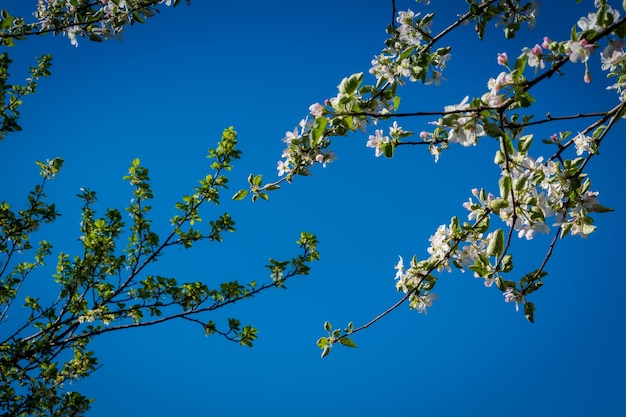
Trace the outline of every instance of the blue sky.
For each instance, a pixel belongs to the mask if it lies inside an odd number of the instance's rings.
[[[93,345],[102,366],[91,378],[71,386],[96,399],[88,417],[138,415],[311,416],[330,411],[348,415],[617,416],[626,415],[626,366],[622,299],[626,286],[621,262],[626,204],[620,170],[626,159],[622,125],[618,125],[588,169],[603,204],[617,211],[596,217],[598,232],[587,239],[571,238],[558,243],[543,289],[532,296],[537,308],[535,325],[528,323],[495,287],[487,289],[469,273],[442,274],[436,289],[439,298],[425,317],[403,307],[355,338],[358,350],[338,347],[323,361],[315,344],[325,319],[338,326],[364,323],[399,299],[393,280],[398,255],[425,257],[429,236],[453,215],[465,216],[462,204],[475,186],[497,190],[498,169],[491,163],[496,146],[485,139],[477,148],[451,148],[436,165],[423,147],[401,148],[392,161],[377,157],[365,145],[367,134],[356,134],[334,141],[337,162],[272,194],[269,202],[232,202],[225,198],[221,207],[235,218],[237,231],[219,244],[202,244],[190,251],[174,251],[159,262],[159,274],[214,284],[227,280],[263,280],[268,257],[287,258],[296,253],[294,243],[303,229],[318,234],[322,261],[314,265],[311,275],[288,283],[288,291],[273,291],[217,314],[215,321],[231,315],[260,328],[254,349],[239,347],[217,337],[206,338],[199,328],[181,322],[100,337]],[[0,198],[17,205],[39,178],[34,161],[59,156],[66,161],[60,176],[49,186],[49,195],[64,216],[44,233],[57,250],[76,250],[80,207],[75,195],[82,186],[98,191],[100,213],[107,207],[123,208],[131,197],[130,187],[121,179],[135,156],[150,169],[155,195],[155,224],[165,230],[180,195],[187,194],[208,171],[206,152],[230,124],[238,131],[243,156],[231,174],[232,192],[243,187],[250,172],[272,178],[283,148],[281,138],[307,114],[309,105],[335,95],[338,82],[345,76],[368,69],[373,56],[381,51],[391,13],[390,1],[320,0],[314,4],[291,2],[199,2],[164,11],[146,24],[131,27],[122,40],[96,44],[83,40],[76,49],[62,36],[29,39],[8,51],[16,62],[15,77],[38,53],[54,54],[53,74],[22,107],[24,132],[10,135],[0,144]],[[402,91],[402,111],[437,110],[486,91],[487,78],[497,75],[496,53],[507,51],[510,58],[547,36],[562,40],[590,4],[544,2],[537,28],[510,43],[493,27],[485,43],[477,42],[469,25],[453,38],[452,58],[442,88],[411,86]],[[607,109],[617,103],[614,92],[603,91],[603,76],[597,69],[592,84],[583,84],[584,67],[571,65],[539,93],[536,114],[566,114]],[[530,243],[516,242],[516,273],[522,275],[539,267],[549,241],[542,235]],[[442,23],[455,17],[450,5],[464,7],[465,1],[432,2]],[[533,132],[544,138],[560,129],[577,131],[583,123],[543,127]],[[404,128],[420,132],[430,119],[402,120]],[[8,10],[26,10],[25,2],[3,1]],[[420,8],[414,2],[398,1],[398,7]]]

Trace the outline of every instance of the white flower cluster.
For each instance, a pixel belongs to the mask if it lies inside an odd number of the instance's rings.
[[[402,256],[400,256],[395,268],[397,272],[395,277],[396,281],[396,289],[405,293],[411,293],[409,297],[409,304],[410,308],[414,309],[421,313],[427,314],[427,308],[432,306],[433,301],[437,299],[437,295],[429,291],[432,286],[432,278],[423,274],[423,270],[414,257],[411,261],[409,268],[405,270]]]
[[[471,105],[468,101],[470,97],[466,96],[460,104],[444,106],[444,112],[446,115],[438,120],[430,123],[436,126],[436,131],[447,131],[447,136],[446,143],[458,143],[465,147],[477,145],[478,138],[486,135],[484,128],[478,121],[477,114],[465,111],[471,109]],[[431,134],[427,132],[423,132],[419,134],[422,139],[434,141],[439,137],[439,134]],[[435,155],[436,161],[442,148],[438,147],[431,147],[430,152]]]
[[[509,226],[518,232],[518,237],[531,240],[537,232],[548,233],[550,229],[546,219],[554,218],[553,224],[569,231],[574,235],[585,237],[595,230],[595,226],[591,226],[592,220],[586,213],[605,210],[596,199],[598,193],[588,190],[590,183],[587,179],[578,190],[573,189],[573,179],[562,164],[551,160],[544,161],[543,157],[533,158],[523,152],[515,152],[510,157],[511,163],[507,174],[504,161],[501,165],[504,176],[509,176],[512,188],[508,196],[501,196],[507,200],[506,206],[492,210]],[[595,152],[595,141],[590,137],[579,133],[572,141],[575,146],[577,155]],[[475,218],[481,211],[481,205],[470,204],[464,205],[470,212],[469,218]],[[578,191],[573,195],[579,195],[578,199],[571,201],[572,191]],[[483,206],[489,206],[493,196],[487,201],[481,202]]]
[[[331,151],[322,149],[329,144],[325,141],[318,141],[314,144],[311,138],[312,131],[315,119],[307,117],[306,119],[302,119],[297,127],[292,131],[286,132],[285,136],[282,140],[288,146],[284,150],[281,157],[285,159],[278,161],[277,168],[279,176],[294,174],[303,175],[309,175],[311,166],[317,163],[321,164],[325,168],[327,164],[332,162],[336,159],[336,155]],[[317,103],[309,107],[311,114],[317,114],[320,118],[323,106]]]
[[[399,25],[392,33],[392,38],[387,41],[387,46],[382,53],[374,58],[369,72],[377,78],[378,83],[404,84],[406,78],[412,82],[419,80],[425,80],[426,73],[430,70],[430,76],[425,84],[439,84],[442,72],[451,56],[446,48],[441,49],[434,53],[430,54],[430,60],[426,67],[417,58],[426,44],[425,40],[431,34],[432,15],[427,15],[422,18],[409,9],[410,10],[398,12],[396,20]]]
[[[99,308],[97,309],[87,310],[84,315],[78,317],[78,322],[82,324],[83,323],[92,323],[97,320],[101,320],[104,325],[110,324],[115,318],[114,314],[109,314],[103,309]]]
[[[375,156],[378,157],[384,154],[385,147],[393,146],[399,142],[400,138],[412,134],[411,132],[405,131],[398,124],[395,120],[389,130],[389,136],[383,134],[383,129],[377,129],[374,135],[370,135],[366,144],[367,147],[375,149]]]
[[[124,27],[132,21],[134,12],[140,12],[149,18],[154,14],[144,0],[99,0],[85,4],[72,0],[38,0],[37,8],[34,15],[38,20],[38,24],[41,31],[48,31],[63,32],[74,46],[78,46],[78,36],[97,36],[105,38],[118,35],[122,32]],[[173,5],[173,0],[154,1],[152,5],[161,4],[168,6]],[[53,28],[52,21],[57,26]]]

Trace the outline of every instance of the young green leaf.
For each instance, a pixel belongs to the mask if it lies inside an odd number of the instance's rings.
[[[324,358],[330,353],[331,349],[329,346],[325,346],[327,347],[324,347],[321,355],[321,358]]]
[[[487,251],[487,255],[492,256],[500,256],[504,248],[504,233],[502,229],[498,229],[492,236],[488,244]]]
[[[526,302],[524,306],[524,314],[527,319],[532,323],[534,323],[534,315],[535,307],[533,303],[531,302]]]
[[[248,191],[244,189],[242,189],[238,191],[233,195],[232,199],[237,201],[242,200],[248,195]]]
[[[345,346],[353,348],[357,348],[357,346],[354,341],[346,337],[342,337],[344,338],[339,339],[340,344],[344,345]]]

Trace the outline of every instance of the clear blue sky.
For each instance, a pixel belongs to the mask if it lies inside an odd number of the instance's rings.
[[[99,337],[92,345],[103,366],[89,379],[71,386],[96,399],[88,417],[148,415],[156,417],[183,415],[249,416],[312,416],[327,412],[349,415],[508,416],[626,416],[626,353],[622,239],[626,233],[622,167],[626,161],[623,125],[619,125],[601,149],[602,155],[591,163],[589,173],[603,204],[617,211],[596,217],[598,232],[587,239],[567,239],[557,245],[543,289],[533,295],[537,324],[531,325],[494,287],[487,289],[469,273],[442,274],[436,289],[439,298],[425,316],[403,307],[355,338],[358,350],[338,347],[323,361],[315,344],[325,319],[338,326],[363,323],[398,300],[393,279],[398,255],[425,257],[429,236],[453,215],[465,216],[462,206],[475,186],[497,190],[497,168],[492,163],[494,147],[488,138],[477,148],[452,148],[435,164],[424,148],[401,148],[393,160],[378,159],[365,145],[368,135],[356,134],[335,141],[336,162],[272,194],[269,202],[224,202],[220,209],[233,215],[237,230],[220,245],[204,244],[188,252],[175,250],[159,262],[159,274],[214,284],[227,280],[263,281],[268,257],[287,258],[296,253],[294,243],[302,229],[318,234],[322,261],[314,265],[311,275],[288,283],[288,290],[267,293],[215,315],[215,321],[231,315],[260,328],[254,349],[239,347],[218,337],[206,338],[199,328],[180,322]],[[373,56],[380,52],[391,15],[391,1],[321,0],[314,3],[272,1],[202,2],[167,10],[125,33],[123,42],[90,43],[84,39],[76,49],[63,36],[28,39],[9,51],[18,67],[30,65],[36,53],[54,54],[53,74],[23,106],[23,133],[9,135],[0,145],[0,198],[17,205],[39,178],[34,161],[59,156],[66,160],[64,169],[48,190],[64,217],[46,229],[57,250],[76,251],[80,208],[75,195],[82,186],[98,191],[100,213],[107,207],[125,207],[132,191],[121,179],[135,156],[150,169],[155,195],[155,223],[165,231],[176,200],[190,191],[209,169],[205,155],[226,126],[235,125],[244,154],[231,175],[232,191],[242,188],[250,171],[272,178],[283,148],[281,138],[307,114],[309,105],[334,95],[341,77],[368,69]],[[536,30],[507,44],[493,27],[485,44],[477,42],[469,25],[455,36],[447,80],[441,88],[410,87],[401,92],[403,111],[437,110],[486,91],[487,78],[499,74],[495,53],[507,51],[510,58],[547,36],[562,40],[592,1],[544,2]],[[600,71],[590,86],[582,83],[583,67],[568,65],[565,78],[555,77],[538,97],[538,113],[566,114],[607,109],[616,103],[615,93],[603,91]],[[539,267],[549,240],[541,236],[530,244],[516,243],[516,273],[522,275]],[[466,2],[433,0],[442,28]],[[581,122],[535,130],[543,138],[557,130],[582,130]],[[420,132],[430,119],[403,121],[405,128]],[[9,10],[28,10],[24,1],[1,2]],[[414,2],[398,1],[398,7],[420,8]]]

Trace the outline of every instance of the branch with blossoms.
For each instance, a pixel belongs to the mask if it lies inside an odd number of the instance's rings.
[[[78,46],[78,37],[86,37],[93,41],[100,41],[120,35],[126,26],[141,23],[159,12],[158,5],[175,6],[180,4],[183,0],[119,0],[73,1],[39,0],[36,11],[33,15],[37,20],[29,23],[23,17],[13,16],[6,10],[2,10],[0,17],[0,45],[13,46],[16,40],[22,40],[29,36],[50,33],[66,35],[73,46]],[[188,5],[191,0],[185,0]]]
[[[240,190],[234,198],[269,199],[268,193],[300,175],[308,175],[316,163],[325,166],[336,158],[330,148],[333,138],[371,129],[366,146],[372,148],[376,157],[392,158],[398,147],[405,145],[426,145],[436,161],[448,147],[458,144],[464,147],[475,146],[488,137],[500,144],[493,161],[500,169],[497,192],[473,189],[471,198],[463,204],[473,225],[453,217],[448,225],[441,225],[431,237],[427,260],[418,262],[415,256],[407,270],[401,262],[396,266],[396,288],[405,293],[394,305],[359,328],[350,323],[345,329],[334,329],[327,321],[324,326],[327,335],[317,341],[324,357],[335,343],[356,347],[349,335],[367,328],[407,301],[410,308],[425,313],[436,297],[431,292],[437,279],[433,274],[456,269],[469,270],[489,288],[495,283],[506,301],[522,307],[526,318],[534,323],[536,306],[527,298],[542,286],[546,267],[559,240],[569,235],[586,237],[596,230],[592,215],[612,210],[601,205],[585,171],[588,162],[599,153],[600,145],[626,112],[626,56],[623,40],[626,36],[626,18],[604,1],[596,0],[594,11],[579,19],[569,38],[559,41],[544,38],[541,44],[523,48],[515,60],[509,60],[507,53],[497,53],[497,63],[505,69],[487,81],[487,92],[478,97],[465,97],[460,103],[445,106],[443,111],[398,112],[400,101],[399,90],[408,82],[439,85],[453,48],[441,44],[453,30],[458,30],[464,22],[474,22],[477,35],[482,39],[489,24],[494,21],[503,26],[506,38],[513,38],[523,23],[533,27],[538,6],[534,1],[504,0],[469,2],[469,10],[436,34],[432,32],[435,21],[434,13],[419,14],[409,10],[397,12],[395,21],[388,28],[389,37],[381,54],[376,56],[369,71],[375,80],[368,84],[362,72],[342,79],[336,96],[310,106],[308,116],[283,138],[286,148],[277,166],[279,179],[264,184],[261,175],[250,175],[250,190]],[[529,91],[561,74],[565,65],[584,64],[584,82],[592,82],[588,63],[599,49],[602,68],[614,82],[606,87],[618,91],[618,104],[606,111],[557,116],[548,115],[537,121],[530,111],[536,100]],[[539,267],[516,279],[506,278],[513,269],[513,238],[531,240],[539,233],[550,233],[551,225],[557,228]],[[550,123],[565,123],[586,118],[597,119],[577,134],[564,129],[540,140],[549,151],[546,156],[531,156],[531,145],[537,141],[529,128]],[[400,119],[437,117],[427,123],[432,127],[420,131],[418,140],[412,140],[415,134],[399,125]],[[392,119],[387,133],[379,124]]]

